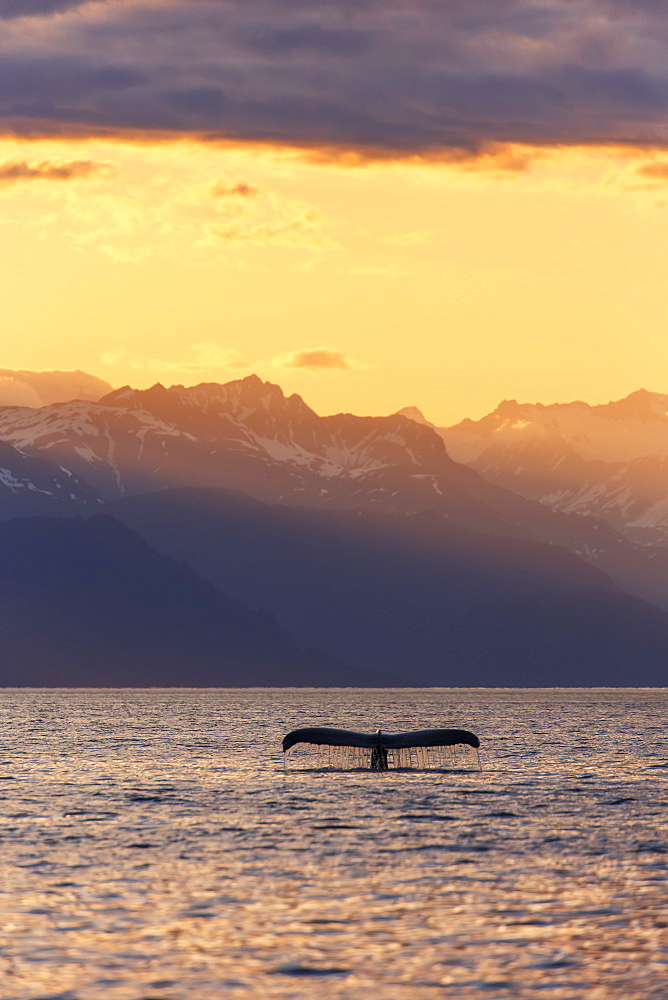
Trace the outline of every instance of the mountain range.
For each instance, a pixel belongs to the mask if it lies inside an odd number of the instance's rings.
[[[399,515],[433,507],[463,526],[493,530],[509,531],[509,517],[487,501],[500,493],[475,474],[449,458],[438,435],[403,416],[363,417],[345,414],[321,418],[296,395],[285,397],[279,387],[253,376],[224,385],[206,384],[189,388],[156,386],[145,391],[123,388],[102,397],[98,403],[77,401],[36,408],[0,407],[0,438],[32,457],[48,458],[77,476],[105,500],[162,488],[186,485],[238,489],[258,499],[292,505],[385,510]]]
[[[210,487],[239,490],[258,500],[285,505],[378,511],[399,516],[433,510],[459,528],[562,546],[608,574],[629,592],[667,608],[668,551],[657,547],[649,549],[627,538],[605,519],[562,512],[513,491],[450,457],[437,430],[404,414],[382,417],[361,417],[350,414],[320,417],[297,395],[286,397],[279,387],[251,376],[228,383],[140,390],[125,387],[103,396],[98,402],[74,401],[39,408],[0,407],[0,439],[33,459],[48,460],[72,476],[71,512],[98,511],[102,502],[165,488]],[[0,481],[0,516],[16,516],[16,488]],[[60,506],[60,491],[52,495]]]
[[[516,418],[508,403],[484,420],[435,429],[413,408],[388,417],[319,416],[297,395],[286,397],[278,387],[253,376],[228,383],[113,390],[97,400],[68,400],[41,407],[0,406],[0,517],[11,534],[20,515],[77,515],[96,525],[100,516],[140,534],[153,557],[183,561],[201,586],[255,614],[269,613],[292,646],[291,657],[273,656],[282,683],[305,683],[300,650],[316,646],[314,683],[397,676],[421,684],[664,683],[668,621],[661,608],[667,608],[668,551],[661,544],[642,545],[623,518],[618,524],[594,506],[589,512],[554,502],[534,484],[559,472],[544,466],[532,442],[559,441],[589,467],[634,455],[630,439],[647,407],[643,395],[612,415],[593,414],[591,428],[606,420],[621,433],[625,448],[604,452],[604,432],[582,444],[571,415],[544,416],[541,406]],[[653,396],[647,423],[655,437],[652,462],[658,460],[659,397]],[[49,531],[63,532],[60,518],[40,518],[40,537],[47,548]],[[135,629],[127,662],[152,644]],[[519,473],[510,475],[510,455],[517,450]],[[99,633],[101,620],[82,602]],[[41,596],[40,615],[49,604],[46,587]]]
[[[641,389],[618,401],[593,406],[581,401],[544,405],[505,400],[493,412],[477,421],[467,419],[450,427],[436,428],[452,458],[474,469],[491,482],[563,512],[602,517],[630,539],[644,543],[668,544],[668,396]],[[427,423],[419,410],[412,408],[401,412],[420,422]]]

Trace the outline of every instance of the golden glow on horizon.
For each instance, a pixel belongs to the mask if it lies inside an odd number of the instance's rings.
[[[560,150],[492,149],[478,159],[455,162],[374,162],[353,167],[281,150],[208,146],[187,142],[153,145],[103,141],[0,141],[0,261],[4,275],[2,368],[82,368],[116,383],[224,381],[254,372],[300,394],[318,411],[386,412],[416,404],[437,424],[488,412],[505,396],[547,402],[577,398],[599,403],[642,386],[665,391],[665,209],[668,198],[668,159],[665,154],[630,150]]]

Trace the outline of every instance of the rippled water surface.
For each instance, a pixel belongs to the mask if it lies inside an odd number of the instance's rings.
[[[75,1000],[209,1000],[213,998],[430,998],[532,997],[643,1000],[668,997],[667,690],[440,690],[226,690],[0,691],[0,851],[0,996],[5,1000],[52,998]],[[308,724],[394,730],[439,726],[471,728],[481,736],[483,772],[284,771],[279,739],[289,729]]]

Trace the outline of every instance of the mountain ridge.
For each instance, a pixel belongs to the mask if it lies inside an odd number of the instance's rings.
[[[387,683],[387,676],[353,669],[342,661],[312,649],[305,652],[265,609],[251,609],[201,577],[188,565],[156,551],[144,537],[105,513],[86,518],[22,518],[0,524],[0,622],[4,653],[0,667],[1,686],[320,686],[375,685]]]
[[[524,404],[505,399],[493,412],[476,421],[467,419],[449,427],[436,428],[453,457],[479,472],[489,481],[563,512],[602,517],[633,541],[666,543],[668,536],[668,395],[639,390],[620,400],[592,406],[581,401],[550,404]]]
[[[437,429],[400,414],[384,417],[360,417],[349,413],[320,418],[298,395],[285,396],[279,386],[250,376],[223,384],[205,382],[193,387],[156,385],[144,390],[121,387],[94,403],[78,401],[54,404],[40,410],[12,407],[0,408],[0,439],[34,458],[47,457],[85,482],[104,500],[183,486],[239,490],[264,502],[295,506],[379,511],[403,516],[430,510],[464,528],[493,535],[532,539],[563,546],[607,572],[632,593],[665,606],[668,602],[664,581],[668,571],[668,553],[647,550],[618,534],[605,520],[560,511],[516,492],[513,482],[492,483],[476,470],[451,459]]]
[[[103,500],[186,486],[239,490],[265,503],[301,507],[378,511],[403,516],[430,511],[470,531],[560,545],[613,576],[619,585],[640,597],[668,607],[668,551],[645,548],[624,536],[604,518],[575,513],[521,494],[511,476],[493,483],[488,462],[487,476],[452,459],[438,430],[402,415],[367,417],[344,413],[320,418],[298,395],[285,396],[279,386],[252,376],[227,383],[165,387],[158,384],[145,391],[121,387],[95,403],[76,401],[37,409],[0,407],[0,439],[35,459],[47,457],[88,485]],[[541,477],[549,463],[541,457],[538,465]]]
[[[0,407],[0,452],[25,472],[23,480],[10,470],[0,488],[0,517],[23,510],[39,491],[38,475],[62,476],[64,505],[44,509],[95,513],[100,507],[139,532],[155,551],[191,565],[193,574],[252,610],[268,606],[285,634],[294,636],[291,660],[303,664],[298,648],[315,646],[355,670],[395,670],[418,683],[474,683],[545,683],[539,664],[550,664],[549,683],[605,683],[606,663],[614,665],[611,683],[627,684],[635,649],[647,684],[665,680],[666,617],[637,597],[667,607],[668,552],[630,542],[604,519],[567,513],[494,482],[448,455],[443,436],[415,409],[381,418],[342,414],[320,417],[297,395],[285,396],[280,387],[251,376],[224,384],[116,389],[98,401],[59,402],[42,408]],[[72,610],[62,613],[70,631],[63,640],[56,610],[61,596],[55,582],[48,600],[34,582],[23,603],[5,586],[6,605],[29,630],[31,620],[46,621],[60,650],[76,649],[76,634],[85,635],[93,659],[106,656],[95,644],[108,626],[101,606],[90,607],[83,591],[79,631]],[[564,466],[562,434],[552,427],[525,436],[541,477]],[[649,425],[661,424],[661,399],[640,396],[605,419],[624,428],[632,413],[650,414]],[[521,404],[507,400],[492,419],[500,426],[522,432]],[[168,650],[188,653],[173,623],[167,622]],[[163,648],[156,630],[137,641],[156,651]],[[102,593],[106,584],[87,566],[91,592]],[[161,593],[158,569],[145,593]],[[179,586],[194,594],[197,586],[182,573]],[[475,427],[470,433],[498,438],[494,429]],[[203,665],[209,653],[189,634]],[[129,664],[135,654],[125,649],[120,659]],[[493,634],[501,644],[495,651],[488,639]],[[79,483],[68,497],[64,486]],[[30,615],[30,593],[37,613]]]
[[[0,438],[30,455],[48,455],[89,483],[106,499],[159,488],[189,485],[240,489],[259,499],[286,503],[368,507],[382,506],[400,513],[433,507],[472,526],[484,522],[493,530],[509,530],[508,519],[487,503],[476,474],[449,459],[439,435],[401,416],[361,417],[348,413],[321,418],[296,395],[285,397],[279,387],[251,376],[224,385],[204,384],[187,389],[157,385],[145,391],[122,388],[94,403],[60,403],[37,411],[24,408],[0,408]]]

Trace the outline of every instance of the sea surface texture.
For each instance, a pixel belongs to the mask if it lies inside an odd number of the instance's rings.
[[[668,997],[668,690],[171,690],[5,690],[0,693],[0,854],[0,997],[4,1000],[187,1000],[315,998],[365,1000],[518,998],[647,1000]],[[394,731],[434,726],[468,728],[480,735],[483,771],[284,770],[279,739],[290,729],[308,724]]]

